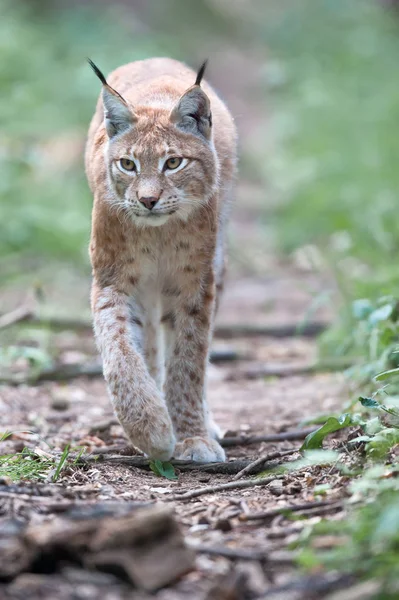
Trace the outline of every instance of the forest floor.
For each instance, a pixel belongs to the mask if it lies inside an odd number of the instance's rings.
[[[156,592],[156,597],[163,600],[175,598],[241,599],[248,598],[305,599],[327,597],[337,583],[316,572],[311,576],[302,574],[295,565],[295,552],[291,545],[308,525],[325,517],[340,519],[344,513],[347,479],[329,465],[308,466],[271,477],[269,484],[255,485],[253,473],[235,480],[239,468],[263,455],[272,455],[258,471],[300,459],[301,439],[287,439],[286,432],[309,428],[305,421],[319,415],[339,411],[347,398],[343,374],[325,372],[301,373],[301,368],[317,361],[317,340],[313,337],[293,334],[282,337],[262,335],[261,326],[281,327],[304,321],[313,297],[323,291],[326,285],[322,278],[290,260],[275,257],[264,234],[264,225],[258,222],[260,196],[251,203],[238,202],[232,225],[232,264],[217,322],[220,335],[215,337],[213,351],[231,351],[240,358],[210,364],[208,380],[208,399],[216,420],[228,438],[279,434],[276,441],[236,444],[225,449],[232,473],[211,472],[202,467],[187,471],[177,468],[178,480],[170,480],[128,463],[136,453],[127,447],[122,428],[115,421],[102,378],[79,377],[66,382],[46,381],[38,385],[0,386],[0,430],[14,432],[8,439],[0,443],[0,454],[19,452],[25,447],[43,454],[60,452],[69,444],[71,448],[85,447],[84,464],[66,463],[56,482],[52,482],[53,470],[46,480],[12,482],[6,477],[0,478],[0,522],[13,540],[28,527],[42,529],[63,519],[75,523],[85,515],[120,515],[122,510],[135,510],[136,504],[165,505],[172,508],[188,546],[195,549],[195,559],[188,573],[174,581],[172,566],[170,584]],[[0,583],[0,598],[95,599],[149,598],[148,592],[134,590],[128,580],[115,569],[108,573],[86,570],[66,552],[55,565],[20,568]],[[93,360],[95,350],[90,332],[68,330],[53,335],[60,365]],[[248,480],[253,482],[246,488],[218,489],[219,484]],[[241,335],[234,327],[244,325],[258,330],[256,335]],[[295,519],[283,508],[306,504]],[[325,308],[315,316],[326,323],[331,317]],[[315,493],[315,487],[328,483],[328,491],[322,496]],[[338,433],[326,447],[335,448],[343,438]],[[270,512],[259,519],[251,519],[252,514]],[[199,496],[191,497],[187,493],[200,488]],[[260,371],[266,366],[270,374]]]

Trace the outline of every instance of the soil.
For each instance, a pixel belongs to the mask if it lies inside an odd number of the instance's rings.
[[[47,523],[75,508],[101,506],[106,503],[113,507],[133,502],[164,503],[173,508],[187,545],[197,547],[195,569],[154,594],[160,600],[187,598],[320,598],[333,589],[336,582],[321,574],[306,578],[293,564],[295,552],[290,545],[307,526],[322,518],[318,511],[303,511],[300,521],[281,514],[258,520],[245,520],[245,515],[298,504],[341,500],[345,495],[346,481],[331,465],[302,468],[273,481],[270,485],[210,492],[191,499],[180,499],[182,492],[232,481],[235,476],[196,470],[178,472],[177,482],[158,477],[152,472],[116,462],[106,462],[110,455],[136,453],[127,447],[122,428],[115,422],[103,380],[79,378],[65,383],[49,382],[34,386],[1,386],[0,391],[0,413],[1,429],[15,432],[6,442],[0,442],[0,453],[13,453],[26,447],[52,453],[62,451],[66,445],[85,447],[87,453],[103,453],[104,458],[81,465],[67,465],[57,482],[21,482],[16,485],[4,480],[0,486],[0,523],[12,520],[25,525]],[[281,339],[258,336],[214,341],[214,349],[233,349],[246,359],[209,366],[208,397],[215,419],[228,436],[280,433],[307,426],[305,422],[315,416],[340,410],[347,397],[343,376],[339,373],[321,373],[249,380],[242,375],[248,366],[277,364],[286,366],[312,363],[317,357],[317,341],[299,336]],[[314,297],[329,285],[320,275],[299,266],[292,260],[276,258],[261,233],[261,228],[254,215],[259,214],[259,205],[246,208],[239,201],[232,225],[232,265],[218,319],[222,324],[282,324],[299,322],[305,317]],[[0,598],[58,598],[95,599],[147,598],[146,593],[134,589],[123,578],[67,564],[52,573],[24,573],[0,584]],[[90,334],[67,331],[56,334],[54,341],[60,363],[83,362],[96,355]],[[251,461],[266,453],[299,448],[301,441],[282,441],[275,443],[261,443],[227,448],[228,461],[241,460]],[[330,484],[325,496],[314,495],[315,485]],[[295,453],[270,463],[276,465],[299,459]],[[340,506],[327,512],[329,518],[340,518],[344,510]],[[324,306],[315,316],[326,321],[332,317]],[[246,256],[237,258],[237,250],[245,247]],[[337,435],[327,446],[334,447],[339,443]]]

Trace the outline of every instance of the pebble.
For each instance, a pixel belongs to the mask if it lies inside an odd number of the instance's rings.
[[[283,492],[283,482],[280,480],[275,480],[270,483],[268,487],[268,491],[272,494],[276,496],[280,496]]]

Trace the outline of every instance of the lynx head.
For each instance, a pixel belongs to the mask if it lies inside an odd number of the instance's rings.
[[[172,108],[156,105],[131,106],[117,91],[110,87],[100,70],[89,60],[91,66],[103,84],[102,98],[104,107],[104,119],[108,140],[106,152],[106,162],[110,192],[110,201],[118,209],[128,214],[138,224],[146,226],[158,226],[173,218],[186,219],[197,207],[206,204],[214,189],[217,179],[217,162],[212,140],[212,123],[209,99],[200,86],[206,63],[200,68],[194,85],[186,91]]]

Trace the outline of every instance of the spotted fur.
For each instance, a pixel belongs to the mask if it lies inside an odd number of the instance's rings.
[[[197,76],[191,69],[176,61],[162,58],[136,62],[120,67],[106,79],[98,69],[103,88],[90,128],[86,152],[86,172],[94,198],[90,251],[93,273],[91,300],[96,340],[103,359],[104,374],[115,411],[131,443],[152,457],[166,460],[172,456],[200,461],[224,460],[224,452],[216,440],[217,428],[209,416],[204,393],[205,379],[217,293],[221,288],[224,269],[224,232],[236,169],[236,133],[232,118],[226,107],[206,82],[201,82],[204,65]],[[166,162],[171,156],[185,159],[175,171],[166,169]],[[130,167],[134,162],[134,171],[126,171],[119,162],[122,157],[132,162],[122,163]]]

